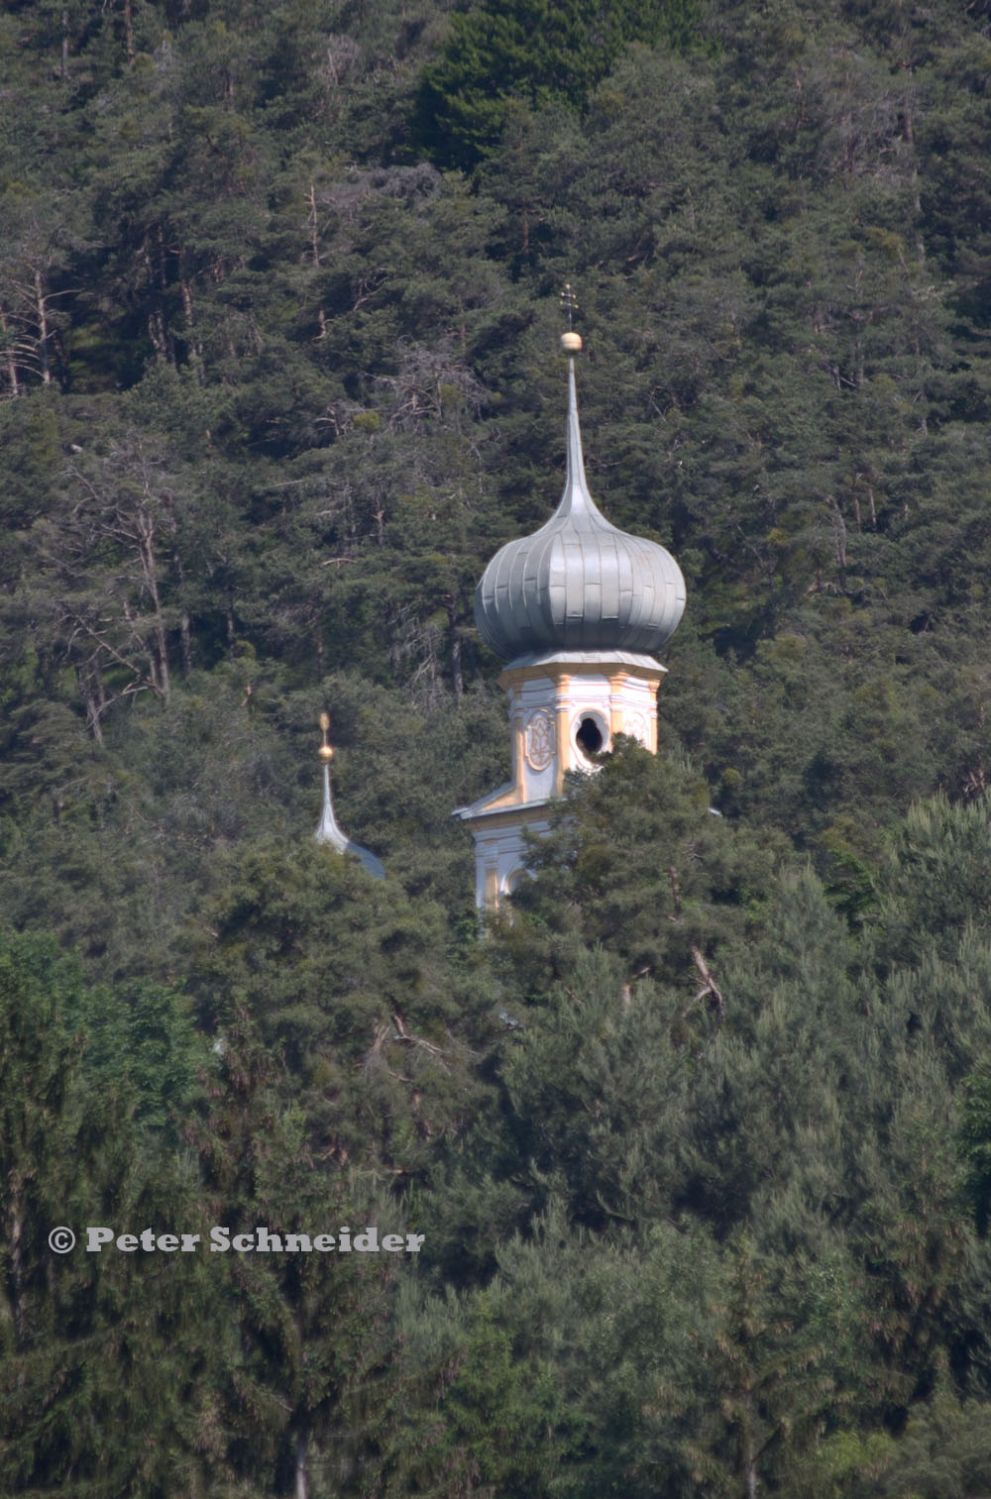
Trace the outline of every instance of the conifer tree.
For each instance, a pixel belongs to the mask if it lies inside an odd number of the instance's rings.
[[[225,1341],[225,1329],[215,1322],[203,1259],[194,1254],[87,1252],[87,1226],[100,1225],[121,1233],[202,1229],[196,1182],[136,1124],[135,1097],[122,1077],[86,1076],[82,1050],[88,1037],[68,1021],[87,1012],[78,974],[33,943],[8,944],[0,954],[0,1161],[3,1234],[0,1316],[0,1477],[7,1493],[141,1494],[162,1499],[180,1483],[188,1494],[205,1493],[212,1477],[223,1477],[209,1436],[210,1370]],[[49,1234],[58,1228],[76,1233],[75,1248],[64,1254],[50,1247]]]

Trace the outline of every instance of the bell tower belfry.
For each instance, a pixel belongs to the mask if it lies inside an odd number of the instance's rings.
[[[685,583],[675,559],[659,544],[621,532],[601,514],[588,491],[578,416],[574,358],[583,342],[570,328],[560,340],[568,357],[567,468],[563,494],[554,515],[532,536],[507,542],[489,563],[476,590],[475,617],[481,638],[508,663],[498,680],[508,695],[512,746],[512,778],[508,783],[456,813],[473,832],[476,854],[476,902],[481,909],[495,909],[522,875],[526,858],[525,830],[538,835],[546,831],[548,804],[563,792],[566,771],[593,768],[592,756],[611,747],[615,734],[630,735],[657,753],[657,695],[666,670],[655,657],[676,629],[685,607]],[[562,298],[570,316],[575,303],[569,287]]]

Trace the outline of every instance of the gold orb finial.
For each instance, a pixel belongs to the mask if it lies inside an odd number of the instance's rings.
[[[562,348],[565,352],[571,354],[580,352],[583,346],[583,342],[581,336],[572,330],[568,330],[562,334],[560,340]]]
[[[329,744],[330,717],[328,713],[322,712],[319,717],[319,727],[321,728],[323,741],[318,751],[319,757],[323,763],[329,764],[334,755],[334,748]]]

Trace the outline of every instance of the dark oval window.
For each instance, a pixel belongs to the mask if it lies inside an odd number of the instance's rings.
[[[587,755],[595,754],[601,751],[603,743],[603,736],[599,726],[593,718],[585,716],[582,720],[576,735],[576,742]]]

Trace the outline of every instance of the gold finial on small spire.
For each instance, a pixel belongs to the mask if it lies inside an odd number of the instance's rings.
[[[579,307],[576,295],[570,282],[566,282],[562,291],[560,300],[567,317],[568,326],[567,331],[561,335],[561,345],[566,353],[571,354],[579,352],[582,348],[582,337],[573,330],[573,316]]]
[[[322,744],[318,752],[321,761],[329,764],[334,755],[334,748],[329,744],[330,717],[328,713],[322,712],[318,720],[322,733]]]

